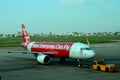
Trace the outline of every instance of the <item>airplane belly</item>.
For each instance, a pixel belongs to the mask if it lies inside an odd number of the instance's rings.
[[[54,57],[53,55],[54,58],[58,58],[62,57],[67,58],[69,57],[69,50],[63,50],[55,49],[51,49],[47,48],[49,49],[41,48],[32,48],[31,50],[32,52],[36,52],[47,53],[49,56],[49,53],[53,53]]]

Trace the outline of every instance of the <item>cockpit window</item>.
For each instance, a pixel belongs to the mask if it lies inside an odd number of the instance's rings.
[[[91,48],[81,48],[81,50],[91,50]]]
[[[84,48],[79,49],[82,50],[84,50]]]
[[[84,48],[87,50],[91,50],[91,48]]]

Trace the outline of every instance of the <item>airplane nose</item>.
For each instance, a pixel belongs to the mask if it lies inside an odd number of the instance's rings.
[[[95,52],[92,50],[84,50],[84,58],[89,59],[89,58],[93,58],[95,56]]]
[[[89,53],[89,55],[91,58],[95,56],[95,53],[92,49]]]

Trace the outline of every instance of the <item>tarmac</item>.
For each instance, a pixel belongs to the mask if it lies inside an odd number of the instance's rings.
[[[111,73],[105,72],[97,71],[90,68],[82,68],[77,66],[78,64],[76,60],[74,59],[66,59],[66,63],[60,63],[59,59],[52,59],[52,61],[51,63],[47,65],[43,65],[39,64],[36,62],[36,58],[31,54],[12,53],[5,53],[1,52],[0,55],[0,74],[1,80],[119,80],[120,78],[120,72],[109,72]],[[120,70],[120,43],[106,43],[102,44],[97,44],[91,45],[91,46],[96,53],[96,57],[93,59],[105,59],[105,62],[110,63],[116,64],[119,70]],[[4,51],[14,50],[19,50],[17,51],[25,50],[20,47],[3,47],[5,48],[0,48],[0,50],[6,50]]]

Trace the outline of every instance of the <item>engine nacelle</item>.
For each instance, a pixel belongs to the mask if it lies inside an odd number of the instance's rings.
[[[48,56],[43,54],[39,54],[37,57],[37,61],[42,64],[46,64],[50,63],[50,57]]]

